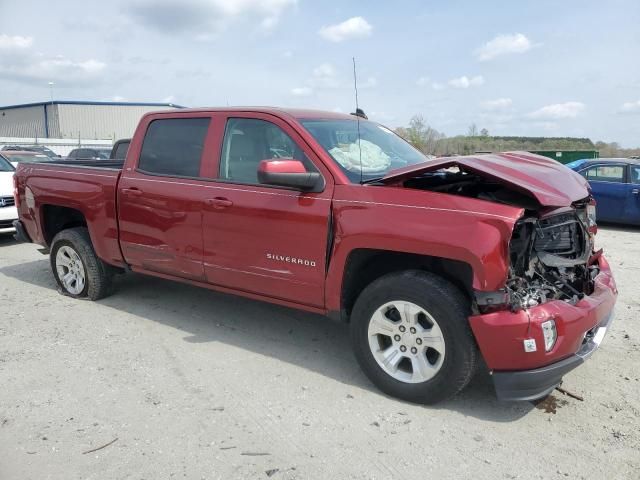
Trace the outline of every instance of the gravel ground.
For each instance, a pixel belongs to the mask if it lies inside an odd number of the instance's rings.
[[[0,479],[212,479],[247,478],[302,479],[469,478],[578,478],[639,479],[640,471],[640,229],[602,228],[598,240],[609,256],[621,292],[613,325],[601,348],[588,363],[566,376],[563,387],[584,397],[583,402],[556,392],[541,404],[496,402],[488,375],[482,374],[456,399],[432,408],[407,404],[380,394],[361,373],[349,348],[346,327],[319,317],[162,280],[133,275],[118,277],[116,294],[97,303],[74,300],[57,294],[48,261],[33,245],[17,244],[9,237],[0,238],[0,388]],[[89,451],[114,441],[101,450]]]

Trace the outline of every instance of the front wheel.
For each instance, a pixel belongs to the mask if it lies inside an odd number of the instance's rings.
[[[351,318],[351,335],[356,356],[362,369],[372,382],[385,393],[415,403],[433,404],[453,396],[465,387],[474,373],[477,356],[477,349],[468,322],[469,309],[468,302],[458,289],[442,278],[425,271],[406,271],[386,275],[378,279],[363,290],[355,304]]]
[[[50,256],[50,260],[53,273],[58,284],[63,293],[69,296],[77,298],[87,297],[92,300],[97,300],[109,295],[113,273],[112,269],[97,256],[91,242],[88,230],[82,226],[61,231],[53,238]]]

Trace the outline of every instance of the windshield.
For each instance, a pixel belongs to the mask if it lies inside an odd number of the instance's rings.
[[[11,172],[15,171],[15,169],[12,164],[7,161],[4,157],[0,156],[0,172]]]
[[[349,119],[339,120],[301,120],[303,125],[343,170],[352,182],[357,183],[382,177],[392,170],[406,166],[425,162],[429,159],[389,129],[383,126],[370,121],[363,120],[359,121],[360,141],[358,143],[358,121]]]
[[[579,159],[568,163],[564,165],[567,167],[574,170],[578,168],[583,164],[586,163],[587,160],[583,159]]]

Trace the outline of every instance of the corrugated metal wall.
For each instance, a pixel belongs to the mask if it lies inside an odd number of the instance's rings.
[[[0,109],[0,137],[37,137],[42,138],[46,136],[44,116],[45,117],[43,105],[17,108]]]
[[[48,132],[49,138],[60,138],[60,125],[58,111],[58,105],[56,104],[46,105],[47,110]]]
[[[164,107],[125,105],[88,105],[58,104],[59,133],[57,138],[112,139],[128,138],[132,136],[139,121],[143,114],[152,111],[162,110]]]

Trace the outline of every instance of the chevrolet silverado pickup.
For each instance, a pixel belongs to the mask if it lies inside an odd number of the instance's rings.
[[[585,361],[599,346],[611,321],[618,290],[603,252],[595,249],[595,207],[585,178],[551,159],[522,152],[428,159],[386,127],[356,116],[317,111],[270,108],[219,108],[147,113],[140,121],[124,160],[20,164],[14,179],[18,239],[42,245],[62,294],[98,300],[111,292],[112,277],[117,273],[137,272],[321,314],[349,323],[356,358],[369,379],[385,393],[413,402],[434,403],[453,396],[465,387],[482,359],[491,373],[499,399],[528,400],[546,396],[562,381],[562,376]]]

